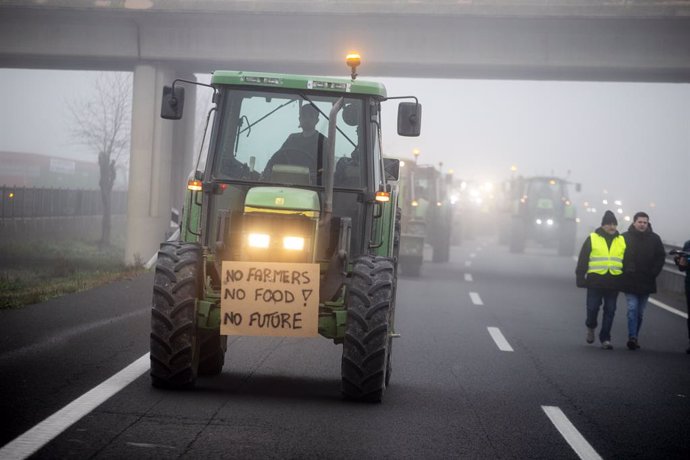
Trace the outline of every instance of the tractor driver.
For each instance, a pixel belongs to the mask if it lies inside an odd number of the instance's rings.
[[[319,118],[319,111],[311,104],[307,104],[300,107],[299,120],[299,126],[303,131],[290,134],[281,147],[269,160],[264,170],[263,175],[265,179],[270,180],[274,164],[283,164],[309,167],[310,172],[316,171],[316,179],[318,184],[322,183],[321,177],[323,169],[323,156],[326,150],[328,138],[315,129]]]

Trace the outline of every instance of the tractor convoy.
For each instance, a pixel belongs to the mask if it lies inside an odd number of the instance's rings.
[[[158,254],[153,291],[150,349],[152,384],[163,388],[188,388],[194,386],[197,376],[219,374],[223,368],[229,335],[325,337],[342,346],[341,376],[343,396],[349,399],[380,402],[390,380],[397,279],[397,259],[400,246],[399,160],[383,158],[381,143],[381,110],[389,99],[382,84],[355,79],[359,56],[347,56],[353,77],[346,79],[236,71],[215,71],[210,82],[214,105],[209,115],[211,131],[209,147],[203,169],[195,169],[188,183],[179,240],[162,243]],[[403,97],[412,100],[398,104],[398,135],[419,136],[421,123],[421,106],[414,97]],[[163,90],[161,117],[179,120],[183,111],[185,80],[177,80]]]
[[[352,70],[350,79],[238,71],[214,71],[209,85],[179,79],[163,88],[161,117],[175,121],[183,117],[185,85],[210,87],[213,105],[206,120],[210,135],[204,161],[201,150],[187,184],[178,240],[161,243],[154,276],[150,341],[151,377],[154,387],[177,389],[193,387],[199,375],[221,374],[228,351],[228,336],[325,337],[342,346],[341,389],[344,398],[379,403],[391,378],[398,270],[408,276],[419,276],[424,259],[424,245],[431,246],[433,262],[448,262],[454,221],[458,221],[453,178],[436,167],[384,157],[382,148],[381,111],[390,99],[411,99],[398,104],[397,129],[400,136],[420,136],[422,108],[414,96],[389,97],[383,84],[355,79],[360,56],[350,55],[346,61]],[[575,215],[567,194],[566,180],[539,177],[515,181],[511,190],[510,250],[521,253],[527,238],[556,239],[560,254],[570,254],[574,249]]]

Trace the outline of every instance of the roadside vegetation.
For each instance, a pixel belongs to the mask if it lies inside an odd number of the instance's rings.
[[[99,247],[99,242],[66,241],[64,242],[37,242],[17,243],[0,242],[0,309],[20,308],[26,305],[37,303],[66,294],[82,291],[118,280],[130,278],[144,271],[140,264],[128,267],[123,264],[124,249],[118,245]]]

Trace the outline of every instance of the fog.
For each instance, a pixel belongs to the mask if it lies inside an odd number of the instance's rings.
[[[655,230],[666,242],[678,244],[690,237],[690,209],[686,202],[688,194],[687,175],[690,170],[690,84],[454,80],[385,78],[366,75],[366,62],[359,70],[361,79],[378,80],[386,85],[389,96],[416,95],[423,106],[422,136],[418,138],[403,138],[396,135],[396,100],[384,104],[383,133],[384,152],[388,156],[411,158],[413,149],[420,149],[419,163],[442,164],[445,170],[453,168],[456,178],[498,182],[511,176],[510,167],[514,165],[521,176],[558,174],[582,185],[582,191],[572,197],[576,203],[596,203],[597,213],[589,218],[597,223],[606,208],[601,199],[622,200],[625,215],[641,210],[649,212]],[[67,102],[89,96],[95,72],[48,71],[0,69],[0,151],[18,151],[96,162],[96,155],[76,143],[72,137]],[[621,221],[620,230],[628,224]]]

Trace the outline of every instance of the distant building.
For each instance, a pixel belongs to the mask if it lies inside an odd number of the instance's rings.
[[[95,162],[89,162],[29,153],[0,151],[0,186],[19,187],[29,187],[75,189],[99,189],[99,165]],[[121,170],[118,170],[118,175],[114,189],[122,190],[127,188],[126,182]]]

